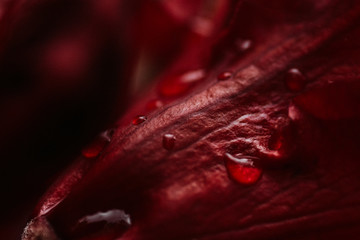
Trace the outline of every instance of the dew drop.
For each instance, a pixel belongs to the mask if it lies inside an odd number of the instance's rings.
[[[290,91],[294,91],[294,92],[303,90],[306,84],[305,76],[296,68],[291,68],[293,69],[289,69],[285,76],[285,83],[287,87]]]
[[[203,69],[199,69],[197,70],[189,71],[182,74],[175,75],[170,78],[164,80],[160,85],[159,91],[160,95],[161,95],[165,97],[175,97],[180,96],[186,93],[194,84],[203,79],[204,79],[205,75],[205,71]]]
[[[168,150],[172,150],[173,149],[175,145],[176,137],[172,134],[165,134],[163,137],[163,147]]]
[[[217,77],[218,80],[220,81],[224,81],[230,79],[232,77],[233,73],[228,71],[227,71],[220,73]]]
[[[138,125],[142,123],[147,120],[147,117],[143,115],[139,115],[137,116],[132,120],[132,124],[134,125]]]
[[[226,152],[225,157],[225,163],[228,173],[230,177],[231,178],[237,182],[244,185],[251,185],[256,183],[260,178],[262,174],[262,169],[256,167],[254,161],[258,160],[258,158],[246,156],[242,156],[236,157]]]
[[[146,105],[146,109],[147,111],[151,111],[159,108],[163,106],[163,102],[161,100],[157,99],[152,99],[154,100],[150,100]]]
[[[98,136],[97,135],[96,139],[82,150],[82,155],[87,158],[92,158],[97,157],[104,148],[111,140],[114,130],[112,129],[110,129],[103,132]]]

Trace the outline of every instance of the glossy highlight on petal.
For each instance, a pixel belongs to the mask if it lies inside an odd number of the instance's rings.
[[[188,92],[192,87],[192,86],[205,77],[205,71],[202,69],[198,69],[196,70],[190,71],[180,74],[171,76],[171,77],[165,79],[160,85],[159,92],[161,96],[166,97],[177,97],[182,95]]]
[[[146,106],[146,110],[151,111],[159,108],[163,106],[164,105],[162,101],[158,99],[152,99],[154,100],[149,100],[151,101],[147,102]]]

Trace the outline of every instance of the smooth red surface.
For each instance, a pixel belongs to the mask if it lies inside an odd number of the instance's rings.
[[[152,111],[157,109],[163,106],[164,105],[162,101],[158,99],[152,99],[154,100],[150,100],[146,105],[146,109],[149,111]]]
[[[194,85],[199,84],[199,82],[205,78],[205,71],[202,69],[194,69],[196,70],[192,70],[184,72],[180,74],[175,74],[171,76],[166,78],[160,83],[159,88],[159,93],[162,97],[166,97],[170,98],[179,97],[185,95]]]
[[[177,75],[167,79],[160,85],[159,92],[161,96],[166,97],[177,97],[183,95],[191,88],[192,84],[193,83],[187,83],[182,81],[181,75]]]

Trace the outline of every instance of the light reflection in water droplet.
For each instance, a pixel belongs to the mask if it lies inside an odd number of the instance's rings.
[[[165,134],[163,137],[163,147],[168,150],[172,150],[175,146],[176,137],[172,134]]]
[[[228,71],[227,71],[220,73],[217,77],[218,81],[224,81],[230,79],[232,77],[233,73]]]
[[[138,125],[146,121],[147,119],[147,117],[143,115],[138,115],[140,116],[137,116],[133,119],[132,124],[134,125]]]
[[[289,90],[294,92],[303,90],[306,84],[305,76],[301,73],[299,69],[295,68],[290,68],[292,69],[289,69],[285,76],[285,83],[287,87]]]
[[[258,168],[260,167],[255,166],[255,161],[260,159],[255,157],[245,156],[240,156],[236,157],[226,152],[225,157],[225,165],[227,169],[228,173],[230,177],[231,178],[237,182],[244,185],[251,185],[256,183],[260,178],[262,174],[262,169]]]

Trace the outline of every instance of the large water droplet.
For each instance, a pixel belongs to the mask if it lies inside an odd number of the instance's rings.
[[[227,71],[220,73],[217,77],[218,80],[220,81],[224,81],[230,79],[232,77],[233,73],[228,71]]]
[[[175,145],[176,137],[172,134],[165,134],[163,137],[163,147],[168,150],[172,150],[173,149]]]
[[[306,84],[305,76],[296,68],[291,68],[293,69],[289,69],[285,76],[285,83],[287,87],[290,91],[294,91],[294,92],[303,90]]]
[[[107,144],[108,143],[110,142],[114,131],[113,129],[110,129],[103,132],[98,136],[96,138],[94,141],[82,150],[82,155],[87,158],[92,158],[97,157]]]
[[[132,120],[132,124],[134,125],[138,125],[142,123],[147,120],[147,117],[143,115],[139,115],[137,116]]]
[[[163,102],[161,100],[157,99],[152,99],[154,100],[150,100],[146,105],[146,109],[147,111],[151,111],[159,108],[163,106]]]
[[[254,161],[258,160],[258,158],[247,156],[240,156],[236,157],[226,152],[225,157],[225,165],[227,169],[229,176],[234,180],[241,184],[246,185],[251,185],[256,183],[260,178],[262,174],[262,169],[258,167],[256,167]]]
[[[164,80],[160,85],[159,92],[162,96],[167,97],[175,97],[180,96],[186,93],[194,84],[203,79],[204,79],[205,75],[205,71],[202,69],[197,69],[199,70],[189,71],[179,75],[175,75],[170,78]]]

